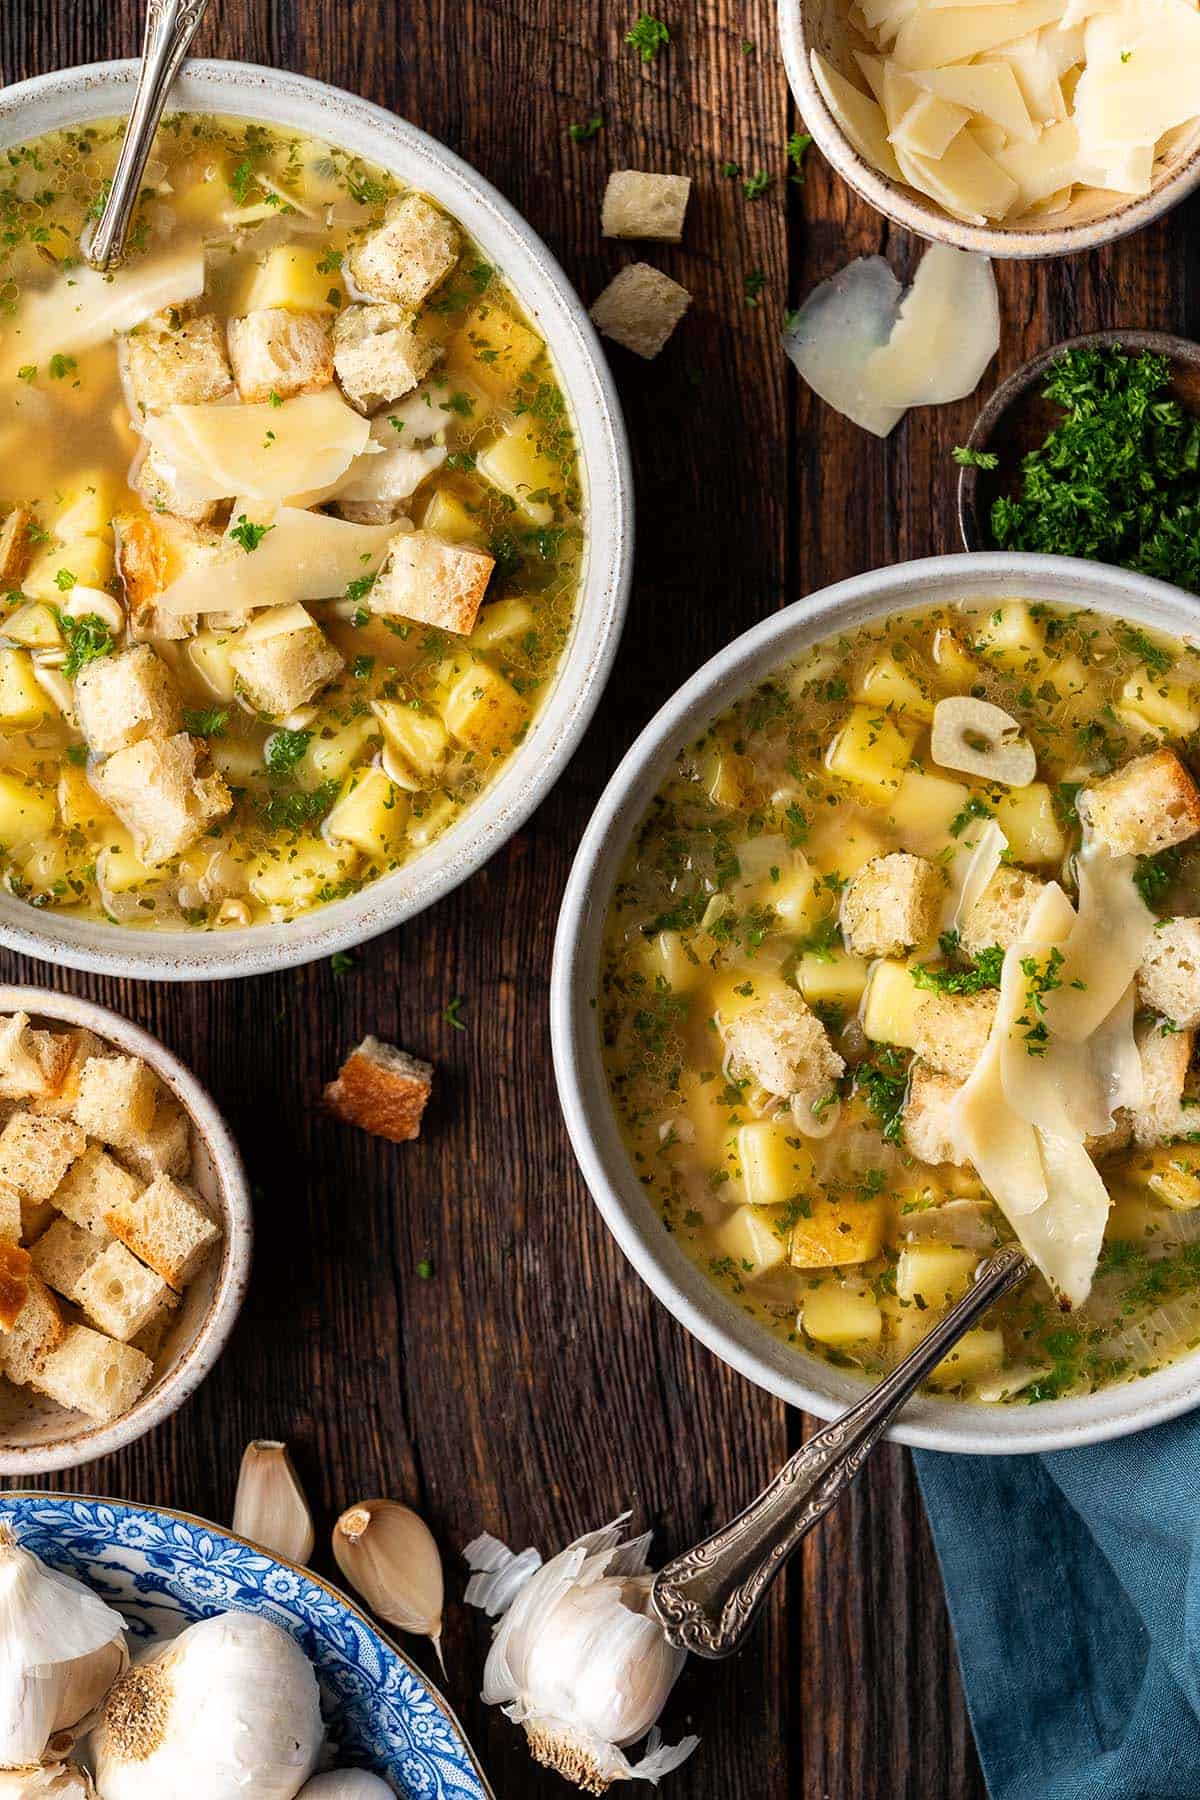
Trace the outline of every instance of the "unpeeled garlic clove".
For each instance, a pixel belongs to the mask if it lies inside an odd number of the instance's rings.
[[[314,1549],[315,1535],[311,1512],[284,1442],[254,1439],[247,1446],[240,1469],[232,1522],[234,1531],[283,1559],[302,1566],[308,1563]]]
[[[934,709],[931,736],[931,758],[938,766],[967,773],[1006,787],[1024,787],[1034,780],[1036,773],[1036,752],[1021,732],[1020,723],[1000,707],[974,696],[953,696],[939,701]]]
[[[431,1532],[420,1517],[405,1505],[384,1498],[357,1503],[341,1515],[331,1536],[335,1558],[342,1573],[378,1617],[406,1632],[430,1637],[444,1672],[441,1642],[444,1583],[440,1554]]]

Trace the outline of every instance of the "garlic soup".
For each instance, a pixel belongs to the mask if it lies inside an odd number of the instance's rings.
[[[356,891],[428,847],[494,778],[526,734],[558,669],[573,624],[583,547],[581,476],[567,405],[546,348],[500,271],[435,203],[337,148],[258,125],[177,114],[160,129],[124,268],[106,279],[79,263],[78,234],[102,202],[122,136],[118,123],[72,128],[11,150],[0,185],[0,488],[0,877],[19,898],[127,924],[208,928],[280,920]]]
[[[974,1400],[1023,1403],[1081,1393],[1150,1372],[1200,1343],[1200,1086],[1190,1068],[1200,997],[1200,797],[1189,770],[1200,730],[1200,657],[1186,645],[1092,612],[1012,600],[901,613],[820,644],[749,693],[676,757],[623,862],[605,928],[598,1016],[612,1100],[632,1163],[665,1228],[733,1302],[795,1347],[877,1377],[905,1355],[967,1288],[987,1251],[1017,1236],[1039,1271],[993,1308],[934,1373],[935,1389]]]

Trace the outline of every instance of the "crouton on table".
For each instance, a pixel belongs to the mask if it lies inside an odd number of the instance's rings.
[[[847,949],[854,955],[891,957],[912,946],[929,940],[935,935],[946,889],[938,868],[927,859],[904,852],[894,852],[868,861],[852,879],[842,898],[840,920]]]
[[[342,1121],[397,1143],[418,1138],[422,1117],[432,1090],[433,1066],[369,1035],[346,1058],[336,1079],[325,1087],[324,1097],[327,1107]]]
[[[603,201],[602,230],[605,237],[627,239],[649,239],[671,242],[680,242],[691,185],[690,177],[649,173],[632,170],[617,170],[610,173]]]
[[[265,307],[228,322],[229,353],[240,396],[245,402],[264,402],[275,396],[282,400],[319,391],[332,382],[334,373],[329,324],[321,314],[290,311],[283,307]]]
[[[1078,816],[1089,826],[1096,840],[1115,854],[1149,855],[1183,842],[1200,830],[1200,791],[1175,752],[1165,748],[1134,759],[1079,794],[1077,801]]]
[[[397,534],[387,560],[368,595],[367,604],[374,614],[400,616],[463,635],[471,634],[495,564],[493,557],[470,546],[446,543],[425,531]]]
[[[692,302],[690,293],[661,271],[643,263],[634,263],[621,270],[595,301],[590,311],[592,321],[601,333],[648,361],[660,353]]]

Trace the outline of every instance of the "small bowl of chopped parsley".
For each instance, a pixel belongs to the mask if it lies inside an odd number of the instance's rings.
[[[1005,381],[982,411],[966,445],[953,453],[960,466],[957,513],[967,550],[1007,549],[1082,557],[1125,567],[1200,594],[1200,345],[1165,333],[1127,331],[1098,333],[1068,341],[1032,360]]]

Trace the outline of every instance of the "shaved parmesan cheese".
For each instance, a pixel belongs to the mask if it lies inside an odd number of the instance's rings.
[[[890,179],[900,181],[901,173],[888,140],[883,112],[876,102],[856,89],[829,63],[814,50],[811,54],[811,65],[814,79],[836,122],[850,143],[876,170]]]
[[[1137,860],[1134,856],[1115,856],[1087,835],[1075,862],[1079,902],[1077,923],[1064,946],[1064,961],[1059,972],[1063,985],[1047,997],[1047,1021],[1057,1034],[1076,1044],[1098,1029],[1132,981],[1154,928],[1154,917],[1133,882]]]
[[[1078,131],[1072,121],[1049,127],[1033,144],[1013,144],[997,153],[997,161],[1017,183],[1022,204],[1028,206],[1046,199],[1074,183],[1079,161]]]
[[[44,290],[30,292],[0,333],[0,379],[12,379],[22,365],[38,366],[55,354],[71,353],[108,341],[114,333],[128,331],[168,306],[181,304],[201,296],[206,281],[203,248],[196,246],[140,261],[107,275],[78,264]]]
[[[813,290],[783,338],[785,350],[802,377],[822,399],[856,424],[878,436],[886,436],[903,415],[903,408],[883,406],[865,394],[862,380],[864,367],[873,352],[887,341],[897,318],[902,288],[882,257],[859,259]]]
[[[1016,43],[999,48],[996,53],[997,59],[1009,63],[1031,116],[1036,124],[1046,127],[1067,121],[1068,111],[1052,59],[1042,46],[1038,32]]]
[[[1111,1203],[1103,1180],[1082,1145],[1038,1132],[1039,1146],[1048,1195],[1045,1206],[1012,1222],[1022,1246],[1063,1303],[1070,1309],[1082,1305],[1088,1297],[1104,1238]]]
[[[1003,219],[1015,202],[1018,191],[1015,183],[970,133],[963,132],[953,139],[947,152],[937,159],[911,154],[897,148],[897,159],[907,181],[954,215],[982,225],[989,218]]]
[[[958,928],[982,894],[996,872],[1008,847],[1007,838],[995,820],[989,820],[983,827],[978,838],[959,842],[947,869],[948,888],[941,923],[943,929]]]
[[[145,419],[144,434],[197,498],[216,500],[241,495],[258,500],[279,501],[333,484],[347,469],[352,459],[363,452],[369,439],[369,422],[345,403],[332,385],[316,394],[289,399],[281,404],[175,405],[161,415]]]
[[[425,449],[396,447],[377,455],[365,455],[355,459],[334,492],[337,497],[353,502],[377,502],[394,503],[409,498],[426,478],[446,461],[447,451],[444,445],[428,445]]]
[[[877,103],[882,107],[883,103],[885,62],[879,57],[855,50],[855,59]]]
[[[1061,15],[1062,0],[1011,0],[1007,3],[919,9],[902,24],[896,40],[895,56],[903,68],[911,70],[941,67],[982,54],[1058,20]]]
[[[975,64],[912,72],[912,79],[918,86],[997,125],[1010,137],[1022,143],[1035,141],[1038,134],[1011,65],[1000,61],[985,61]]]
[[[296,508],[255,508],[250,500],[235,505],[231,525],[244,513],[268,529],[250,554],[228,536],[223,559],[185,572],[165,589],[157,604],[169,614],[186,614],[280,606],[342,596],[351,582],[378,571],[397,532],[412,527],[401,523],[366,527]]]
[[[886,345],[869,357],[864,373],[865,391],[878,406],[903,408],[913,405],[946,403],[972,393],[1000,344],[999,301],[989,259],[936,243],[926,251]]]
[[[1185,0],[1133,0],[1121,11],[1091,17],[1085,28],[1086,66],[1076,93],[1076,117],[1085,153],[1100,144],[1153,146],[1163,134],[1200,113],[1200,13]]]
[[[1048,1190],[1035,1129],[1013,1113],[1005,1098],[1001,1073],[1001,1051],[1008,1027],[1003,990],[992,1032],[972,1074],[953,1099],[951,1113],[956,1154],[969,1160],[983,1183],[1020,1235],[1019,1221],[1046,1203]]]
[[[889,135],[892,142],[912,154],[919,154],[936,159],[942,157],[956,135],[967,123],[971,115],[965,108],[930,92],[922,92],[908,109],[896,128]]]
[[[1076,170],[1076,179],[1099,188],[1132,195],[1148,194],[1152,186],[1155,149],[1153,144],[1135,144],[1098,145],[1087,151],[1082,146]]]
[[[883,64],[883,96],[881,102],[890,141],[899,130],[907,113],[920,97],[920,91],[907,75],[891,60]]]

